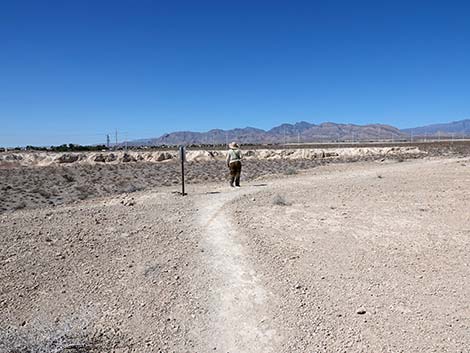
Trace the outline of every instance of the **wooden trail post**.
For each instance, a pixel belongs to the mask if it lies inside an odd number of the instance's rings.
[[[184,170],[184,164],[186,160],[186,150],[185,146],[181,145],[180,147],[179,145],[179,157],[181,164],[181,174],[182,186],[182,190],[181,195],[183,196],[188,195],[185,193],[185,189]]]

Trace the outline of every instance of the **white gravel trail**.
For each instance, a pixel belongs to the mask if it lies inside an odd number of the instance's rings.
[[[226,211],[226,205],[242,195],[254,190],[252,186],[242,189],[235,189],[206,195],[199,201],[199,219],[204,231],[204,237],[202,243],[214,285],[209,289],[213,305],[211,314],[212,318],[207,331],[207,338],[208,348],[223,352],[274,352],[275,331],[267,324],[266,316],[269,312],[268,307],[270,295],[262,286],[255,272],[245,256],[243,247],[238,240],[236,228],[232,224],[229,216]]]

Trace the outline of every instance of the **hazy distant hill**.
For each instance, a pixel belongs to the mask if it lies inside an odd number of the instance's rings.
[[[251,127],[228,130],[215,129],[205,132],[201,132],[181,131],[165,134],[157,138],[144,139],[131,141],[129,145],[166,145],[189,144],[224,144],[233,140],[243,143],[271,143],[324,141],[341,140],[351,140],[384,139],[401,138],[405,136],[400,130],[392,126],[379,124],[364,125],[344,124],[339,124],[328,122],[317,125],[302,121],[294,124],[284,124],[275,127],[267,131]]]
[[[433,135],[452,135],[450,134],[460,135],[464,134],[466,135],[470,135],[470,119],[466,119],[464,120],[456,121],[448,123],[438,124],[429,125],[415,128],[403,129],[402,131],[409,135],[412,134],[416,136]]]

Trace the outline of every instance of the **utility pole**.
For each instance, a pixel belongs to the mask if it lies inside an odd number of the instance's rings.
[[[106,141],[106,145],[109,150],[110,144],[110,137],[108,133],[106,136],[107,143]]]
[[[115,133],[115,144],[117,147],[118,141],[118,132],[116,128]]]

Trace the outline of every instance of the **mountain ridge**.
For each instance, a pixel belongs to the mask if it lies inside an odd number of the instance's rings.
[[[402,131],[408,134],[421,135],[446,135],[459,134],[470,135],[470,119],[463,119],[463,120],[448,122],[450,123],[443,123],[433,124],[411,128],[406,129],[402,129]]]
[[[346,123],[323,122],[318,124],[302,121],[294,123],[284,123],[266,130],[248,126],[244,128],[238,128],[226,130],[215,128],[205,132],[181,131],[166,133],[158,137],[129,141],[128,145],[168,145],[191,144],[226,144],[231,141],[237,141],[243,144],[255,144],[266,143],[270,144],[299,142],[357,140],[404,139],[410,136],[423,136],[442,135],[459,133],[470,134],[470,118],[460,121],[403,129],[399,129],[393,126],[385,124],[371,124],[361,125]]]

